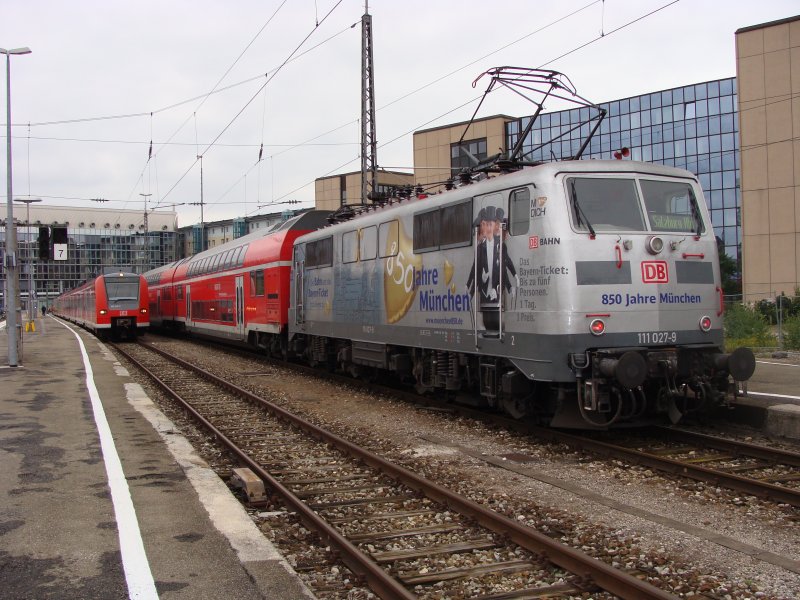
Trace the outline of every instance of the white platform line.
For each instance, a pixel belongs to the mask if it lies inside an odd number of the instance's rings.
[[[754,397],[775,398],[796,400],[800,400],[800,396],[785,395],[772,393],[763,393],[750,391],[748,390],[746,394],[742,396],[745,397],[751,396]]]
[[[767,361],[756,361],[757,363],[762,364],[777,365],[781,366],[796,367],[800,367],[800,365],[796,364],[786,363],[782,363]]]
[[[149,565],[129,489],[102,404],[93,377],[93,371],[83,342],[75,330],[62,322],[57,320],[62,325],[72,332],[78,340],[86,373],[86,383],[92,404],[93,412],[99,435],[118,528],[120,548],[129,597],[136,600],[158,600],[158,595]]]

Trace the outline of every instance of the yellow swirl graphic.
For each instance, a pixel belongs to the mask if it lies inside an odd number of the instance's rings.
[[[387,235],[385,254],[389,256],[385,259],[384,280],[384,301],[387,319],[387,323],[395,323],[404,317],[413,303],[416,293],[414,285],[414,270],[420,271],[422,267],[422,256],[414,256],[412,240],[405,233],[402,222],[398,222],[397,235]]]

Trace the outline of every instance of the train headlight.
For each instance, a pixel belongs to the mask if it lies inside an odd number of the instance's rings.
[[[712,319],[708,316],[703,316],[699,322],[699,326],[702,332],[707,332],[711,329],[712,325]]]
[[[148,311],[148,309],[146,308],[141,308],[140,311],[141,314],[146,314]]]
[[[658,236],[650,236],[647,241],[647,249],[651,254],[656,255],[662,251],[664,247],[664,242],[662,238]]]
[[[605,330],[605,324],[603,320],[599,319],[594,319],[590,324],[590,330],[593,335],[598,336],[604,334]]]

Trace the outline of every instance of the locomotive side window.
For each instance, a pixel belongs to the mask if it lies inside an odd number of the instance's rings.
[[[333,238],[330,236],[325,238],[306,243],[306,267],[309,268],[331,266],[333,254]]]
[[[531,213],[530,190],[527,188],[512,190],[510,197],[510,213],[509,232],[511,236],[527,234],[529,230],[530,219],[533,215]]]
[[[587,231],[645,231],[646,229],[636,189],[635,181],[631,179],[605,178],[569,178],[567,181],[572,210],[573,221],[577,229]]]
[[[651,230],[656,231],[670,231],[703,233],[705,229],[697,202],[689,183],[674,181],[640,180],[642,190]]]
[[[256,270],[250,272],[250,283],[251,297],[258,296],[264,296],[264,270]]]
[[[380,257],[384,258],[398,255],[399,243],[399,226],[398,221],[394,220],[380,224],[378,235],[379,233],[378,245],[380,249]]]
[[[415,214],[413,220],[413,249],[415,253],[437,250],[439,246],[440,224],[440,212],[437,208],[436,210]]]
[[[441,208],[440,232],[439,239],[441,248],[449,248],[470,245],[472,237],[472,200],[470,200]]]
[[[358,230],[354,230],[344,233],[342,236],[342,259],[343,263],[352,263],[358,260]]]
[[[375,259],[377,251],[377,230],[375,226],[371,226],[359,230],[359,259],[363,261]]]

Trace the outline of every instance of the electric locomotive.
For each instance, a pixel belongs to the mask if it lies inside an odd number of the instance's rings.
[[[134,339],[146,331],[150,324],[149,313],[147,302],[148,293],[147,282],[143,276],[135,273],[119,271],[110,271],[62,294],[55,299],[51,312],[65,319],[73,322],[89,330],[102,339]]]
[[[414,384],[420,392],[473,392],[485,405],[503,410],[514,417],[534,417],[555,427],[605,427],[671,417],[675,421],[688,411],[724,401],[733,384],[751,377],[755,361],[749,349],[723,352],[723,301],[716,242],[698,179],[688,171],[646,163],[624,161],[567,161],[520,168],[439,194],[400,202],[303,236],[295,242],[289,348],[316,363],[324,363],[355,374],[387,370]]]

